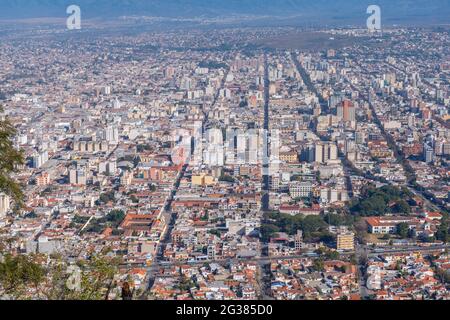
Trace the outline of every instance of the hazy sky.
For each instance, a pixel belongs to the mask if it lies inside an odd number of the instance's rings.
[[[448,23],[450,15],[450,0],[0,0],[0,19],[6,19],[48,17],[66,17],[65,9],[71,4],[79,5],[85,18],[101,17],[108,18],[126,15],[138,15],[168,17],[211,17],[235,15],[264,15],[287,16],[297,15],[320,22],[325,21],[343,21],[361,22],[365,21],[365,10],[369,4],[378,4],[382,9],[382,14],[387,22],[396,23],[420,24],[425,22],[438,23]]]

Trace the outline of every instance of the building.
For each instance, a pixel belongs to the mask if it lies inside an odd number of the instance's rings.
[[[45,186],[50,184],[50,177],[48,173],[46,172],[44,172],[36,178],[36,184],[39,186]]]
[[[86,185],[87,183],[87,177],[86,173],[83,169],[79,169],[77,170],[73,169],[69,171],[69,183],[72,185],[81,185],[79,186]]]
[[[291,197],[295,199],[296,198],[309,198],[312,194],[313,188],[311,183],[309,182],[298,182],[296,181],[289,184],[289,192]]]
[[[117,127],[115,126],[108,126],[105,131],[105,138],[108,143],[113,144],[117,144],[119,141],[119,132]]]
[[[424,160],[426,163],[430,163],[434,161],[434,150],[429,144],[425,143],[423,147],[423,152]]]
[[[352,102],[348,100],[344,100],[337,108],[337,116],[342,119],[346,122],[352,122],[356,121],[356,109]]]
[[[349,198],[348,191],[344,189],[328,188],[321,188],[320,191],[320,195],[319,193],[320,198],[323,203],[327,203],[344,202],[349,201]]]
[[[207,186],[215,184],[215,181],[213,176],[205,175],[200,175],[196,176],[192,176],[192,181],[191,179],[192,185],[201,186]]]
[[[74,141],[73,146],[73,150],[77,152],[87,152],[91,153],[102,152],[107,152],[109,149],[108,143],[106,141],[98,142],[100,141],[84,140],[86,139],[82,140]]]
[[[378,234],[394,234],[397,230],[397,226],[401,223],[405,223],[409,225],[409,229],[415,229],[421,223],[418,219],[410,217],[371,217],[366,219],[367,224],[369,233]]]
[[[344,233],[339,233],[337,236],[337,244],[336,246],[337,250],[354,250],[355,246],[355,236],[353,232],[342,232]]]
[[[326,143],[320,142],[315,144],[315,162],[321,163],[325,163],[329,161],[333,161],[337,160],[338,156],[338,152],[337,147],[334,143]]]
[[[6,215],[10,208],[10,197],[7,195],[0,193],[0,218]]]
[[[43,165],[49,160],[48,152],[49,151],[45,150],[44,151],[37,153],[32,157],[32,167],[35,168],[39,168]]]
[[[121,177],[120,180],[121,185],[124,186],[128,186],[132,184],[133,174],[127,171],[125,171]]]
[[[113,175],[115,174],[117,170],[117,166],[116,161],[105,161],[99,163],[99,173],[102,174]]]
[[[280,160],[289,163],[297,163],[298,161],[298,156],[297,152],[293,151],[289,151],[291,152],[281,152],[280,155]]]
[[[301,249],[303,245],[303,232],[301,230],[297,230],[297,233],[294,238],[295,246],[295,250],[297,251],[301,250]]]

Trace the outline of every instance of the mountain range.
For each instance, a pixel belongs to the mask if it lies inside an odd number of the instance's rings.
[[[262,16],[291,17],[296,16],[311,20],[322,21],[365,21],[367,16],[366,11],[368,5],[375,4],[380,5],[382,12],[382,17],[391,23],[421,24],[426,23],[448,23],[450,15],[450,0],[0,0],[0,19],[18,19],[52,17],[66,17],[66,8],[73,3],[81,7],[83,18],[109,18],[123,16],[144,16],[174,18],[212,18],[232,16]]]

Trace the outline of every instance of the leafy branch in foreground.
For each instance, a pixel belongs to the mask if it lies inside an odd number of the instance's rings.
[[[27,292],[31,289],[37,290],[39,286],[45,278],[45,270],[41,265],[36,262],[36,256],[18,255],[14,256],[10,254],[2,255],[2,261],[0,261],[0,291],[4,295],[13,299],[22,299],[26,297]]]
[[[73,278],[75,274],[71,270],[68,264],[60,256],[52,257],[50,264],[44,255],[22,255],[24,254],[13,255],[8,253],[4,254],[0,253],[0,299],[22,300],[27,299],[60,300],[104,300],[108,298],[110,292],[115,288],[117,284],[113,279],[118,270],[121,259],[117,257],[109,257],[103,254],[97,255],[92,255],[89,259],[77,261],[77,267],[79,271],[79,277]],[[74,278],[78,289],[69,287],[68,283],[74,283]]]
[[[23,204],[23,193],[20,186],[11,176],[12,173],[17,172],[17,167],[25,163],[22,152],[13,147],[13,138],[16,134],[16,130],[7,118],[3,120],[0,120],[0,191],[12,197],[18,206]],[[0,105],[0,114],[3,110]]]

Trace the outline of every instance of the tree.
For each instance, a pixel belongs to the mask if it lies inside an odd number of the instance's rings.
[[[275,225],[271,224],[263,224],[261,227],[261,232],[263,241],[268,241],[273,234],[280,232],[280,228]]]
[[[114,190],[111,190],[111,191],[101,194],[99,199],[101,203],[104,203],[115,202],[115,194]]]
[[[409,205],[405,200],[399,200],[392,208],[394,213],[399,213],[407,215],[409,215],[411,211],[411,207]]]
[[[16,172],[19,165],[23,165],[25,162],[22,152],[14,148],[13,142],[12,140],[16,133],[16,130],[7,118],[6,120],[0,120],[0,191],[12,197],[17,205],[23,205],[23,194],[20,186],[11,176],[12,173]],[[0,105],[0,114],[3,110]]]
[[[406,223],[401,223],[397,225],[397,231],[396,229],[397,235],[398,235],[402,238],[406,238],[408,237],[409,225]]]
[[[45,274],[45,270],[40,264],[35,261],[35,256],[20,255],[14,256],[10,254],[5,254],[0,264],[0,291],[3,291],[5,295],[14,299],[21,299],[26,298],[27,289],[32,288],[37,289],[44,278]]]
[[[25,255],[23,254],[13,255],[9,253],[4,254],[0,260],[0,293],[2,298],[18,300],[32,298],[54,300],[102,300],[107,299],[109,291],[115,287],[114,277],[117,272],[120,262],[120,258],[108,256],[106,250],[98,254],[92,255],[87,260],[81,260],[76,264],[80,271],[78,279],[80,285],[78,290],[74,290],[68,287],[68,281],[73,275],[69,270],[67,262],[58,254],[51,256],[51,261],[48,265],[45,258],[39,255]]]
[[[120,262],[120,258],[108,257],[104,252],[96,255],[92,255],[89,259],[80,261],[76,264],[80,271],[80,278],[79,276],[80,285],[78,290],[73,290],[67,287],[67,282],[72,275],[68,270],[68,265],[61,259],[55,261],[48,270],[49,277],[47,277],[47,281],[42,285],[42,293],[47,299],[54,300],[105,300],[110,290],[115,284],[113,281]]]
[[[221,232],[218,230],[216,229],[212,229],[208,231],[209,234],[214,235],[220,238],[221,236]]]
[[[131,195],[130,198],[130,200],[134,203],[139,203],[139,200],[135,195]]]
[[[106,298],[105,295],[107,290],[112,284],[113,279],[118,267],[119,261],[117,258],[111,258],[100,255],[91,256],[91,260],[81,262],[80,265],[83,271],[81,281],[81,291],[74,296],[78,300],[102,300]]]
[[[316,271],[321,272],[325,270],[324,265],[324,261],[321,259],[318,259],[314,260],[312,267],[313,270]]]
[[[124,217],[125,219],[125,214],[123,210],[112,210],[107,214],[106,219],[106,220],[113,223],[114,224],[118,224],[123,221]]]
[[[349,215],[345,215],[328,213],[324,216],[323,220],[329,224],[333,226],[350,226],[354,224],[355,220],[354,216]]]
[[[436,233],[436,239],[444,242],[445,243],[449,242],[450,237],[449,234],[448,230],[449,230],[448,224],[444,222],[439,227]]]
[[[370,187],[364,187],[361,193],[361,199],[354,201],[350,207],[350,211],[354,214],[364,216],[380,216],[386,214],[391,210],[395,212],[410,214],[411,209],[405,199],[409,199],[411,194],[407,189],[401,189],[391,186],[386,186],[376,189],[378,188]],[[390,202],[395,202],[395,204],[392,208],[388,207]]]
[[[304,218],[301,222],[301,229],[305,232],[314,232],[326,226],[326,224],[320,216],[315,216],[311,215]]]
[[[387,233],[385,234],[380,238],[383,240],[390,240],[391,238],[390,234]]]
[[[325,255],[327,260],[339,260],[340,256],[340,254],[336,251],[328,250]]]

